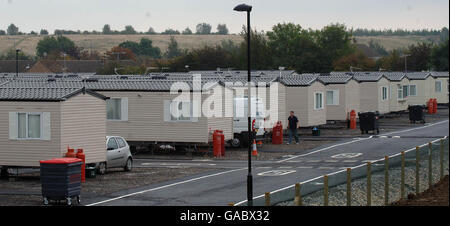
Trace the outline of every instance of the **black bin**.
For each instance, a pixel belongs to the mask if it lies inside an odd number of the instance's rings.
[[[423,105],[410,105],[408,108],[409,114],[409,118],[411,123],[415,123],[415,122],[419,121],[423,123],[425,123],[425,114],[424,109],[425,111],[425,106]]]
[[[366,112],[362,113],[358,113],[360,124],[360,129],[362,134],[367,133],[369,132],[367,131],[373,131],[379,134],[379,113],[377,112]]]
[[[68,205],[72,205],[72,199],[76,198],[78,203],[80,203],[81,183],[81,172],[82,160],[75,158],[55,158],[53,159],[40,161],[40,175],[42,187],[42,193],[44,205],[48,205],[50,200],[57,200],[55,201],[65,200]]]

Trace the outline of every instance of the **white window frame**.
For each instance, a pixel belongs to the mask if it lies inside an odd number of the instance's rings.
[[[389,99],[389,90],[387,86],[382,86],[381,89],[381,100],[385,101]],[[384,96],[384,90],[386,90],[386,96]]]
[[[170,114],[170,122],[192,122],[193,120],[193,102],[191,101],[170,101],[169,110],[168,114]],[[177,104],[176,106],[178,107],[181,103],[183,106],[183,103],[189,103],[190,109],[189,108],[190,114],[190,115],[189,119],[178,119],[182,116],[181,115],[176,119],[174,120],[171,113],[171,107],[172,107],[174,102],[178,103]]]
[[[435,81],[435,89],[435,93],[442,93],[442,81],[438,80],[440,81]],[[436,87],[438,87],[436,85],[439,84],[440,90],[441,91],[437,91]]]
[[[119,122],[124,121],[128,121],[128,98],[126,97],[111,97],[110,100],[115,99],[116,99],[120,100],[120,119],[108,119],[108,114],[106,111],[106,117],[107,121],[114,121]]]
[[[418,92],[417,87],[417,85],[415,84],[411,85],[409,85],[409,96],[415,96],[419,95],[416,93]],[[415,88],[414,91],[415,89],[415,94],[413,95],[411,93],[411,87],[415,87]]]
[[[323,110],[324,108],[324,97],[323,92],[314,92],[314,110]],[[321,107],[319,108],[318,109],[316,105],[317,101],[317,94],[320,94],[321,96]]]
[[[42,112],[19,112],[15,113],[17,114],[17,140],[43,140],[43,116]],[[40,123],[40,137],[38,138],[29,138],[29,125],[28,127],[29,121],[29,115],[39,115]],[[19,136],[20,130],[18,120],[19,122],[19,114],[24,114],[26,115],[25,120],[25,133],[26,137],[24,138],[20,138]]]
[[[409,85],[399,85],[401,84],[397,85],[397,97],[398,101],[402,101],[407,99],[409,95]],[[404,89],[406,86],[406,94],[405,96],[405,91]],[[401,96],[400,94],[401,92]]]
[[[339,101],[339,96],[340,94],[339,90],[327,90],[326,93],[327,98],[326,99],[326,105],[329,106],[335,106],[339,105],[340,99]],[[333,103],[329,104],[328,101],[328,92],[332,92],[333,94]],[[336,99],[336,103],[335,101]]]

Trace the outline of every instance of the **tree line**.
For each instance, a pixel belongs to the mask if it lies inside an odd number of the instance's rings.
[[[102,31],[89,31],[56,29],[55,28],[54,35],[70,35],[74,34],[95,35],[105,34],[109,35],[122,34],[130,35],[135,34],[144,34],[155,35],[153,34],[177,35],[181,34],[184,35],[197,34],[206,35],[210,34],[225,35],[229,34],[229,30],[225,24],[218,24],[216,28],[216,32],[212,32],[212,25],[207,23],[197,23],[194,33],[188,26],[182,31],[170,28],[158,33],[151,26],[147,31],[143,32],[136,31],[132,25],[126,25],[123,30],[112,30],[109,24],[104,24]],[[18,27],[14,24],[10,24],[6,30],[0,30],[0,35],[49,35],[48,30],[42,28],[39,32],[32,31],[29,33],[20,32]]]
[[[404,71],[404,58],[407,54],[408,71],[436,70],[441,71],[448,71],[448,39],[440,44],[430,43],[418,43],[405,48],[388,51],[375,42],[370,42],[369,46],[381,53],[382,57],[376,58],[370,58],[361,51],[354,40],[353,35],[345,25],[337,23],[326,26],[319,30],[304,29],[300,25],[292,23],[281,23],[274,26],[270,32],[251,31],[251,63],[252,69],[258,70],[277,69],[281,66],[299,73],[327,73],[331,71],[349,71],[352,66],[357,70],[372,71],[384,70],[391,71]],[[227,40],[213,46],[205,46],[193,49],[181,49],[175,37],[171,35],[168,48],[164,51],[153,45],[152,39],[142,38],[139,42],[127,41],[123,42],[103,54],[93,51],[88,51],[75,45],[73,41],[62,35],[45,37],[37,43],[36,54],[37,59],[74,59],[107,60],[105,67],[98,72],[102,74],[114,74],[117,68],[121,68],[119,73],[126,74],[143,74],[149,68],[165,68],[169,71],[206,70],[214,70],[218,68],[247,69],[247,31],[244,26],[240,34],[244,40],[238,43]],[[134,61],[136,66],[124,66],[123,60]],[[0,58],[8,58],[16,55],[15,53],[11,52]]]

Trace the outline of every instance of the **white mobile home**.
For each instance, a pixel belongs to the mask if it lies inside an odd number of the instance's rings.
[[[390,92],[389,88],[391,83],[381,74],[376,72],[364,72],[362,73],[356,73],[352,76],[359,83],[360,103],[360,112],[373,112],[377,111],[381,114],[385,114],[390,112],[389,106]]]
[[[390,83],[389,90],[389,112],[397,112],[404,111],[408,109],[409,101],[409,97],[412,95],[417,95],[416,87],[410,85],[410,80],[406,77],[405,73],[399,72],[387,72],[383,73],[384,77],[388,79]]]
[[[356,81],[352,79],[352,76],[344,74],[340,74],[338,75],[323,75],[319,76],[319,80],[326,84],[325,88],[326,90],[325,94],[326,114],[326,119],[333,121],[340,121],[347,120],[351,111],[360,112],[360,102],[359,98],[360,94],[359,85]]]
[[[434,94],[432,94],[432,98],[436,98],[438,103],[441,104],[448,104],[449,102],[449,72],[431,72],[431,76],[435,79],[434,81],[434,85],[432,86],[432,90],[434,90]]]
[[[410,82],[410,94],[408,100],[409,105],[426,105],[430,98],[434,98],[435,88],[435,79],[431,76],[430,72],[414,72],[406,74]]]
[[[106,111],[106,97],[97,93],[80,88],[52,88],[18,87],[9,86],[8,88],[0,86],[0,166],[38,167],[41,160],[64,156],[67,151],[67,147],[84,149],[87,163],[94,163],[106,161],[106,122],[105,117]]]
[[[326,91],[325,86],[318,78],[318,74],[293,74],[293,75],[282,77],[280,81],[285,86],[286,102],[286,114],[289,114],[290,111],[294,111],[299,120],[300,127],[311,127],[326,124],[326,115],[325,94]],[[287,117],[286,115],[286,120],[282,125],[286,125]]]

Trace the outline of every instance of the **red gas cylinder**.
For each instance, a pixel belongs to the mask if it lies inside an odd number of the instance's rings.
[[[224,136],[223,131],[221,131],[219,135],[220,135],[221,139],[221,157],[224,157],[225,155],[225,134]]]
[[[427,101],[428,114],[433,114],[433,103],[432,99],[429,99],[428,103]]]
[[[280,121],[278,121],[276,125],[273,127],[272,140],[272,144],[283,144],[283,131],[282,122]]]
[[[65,157],[70,158],[76,158],[76,156],[75,149],[72,149],[68,147],[68,150],[66,154],[65,153]]]
[[[213,153],[214,157],[220,157],[222,152],[222,139],[221,134],[219,130],[215,130],[213,134]]]
[[[350,129],[356,129],[357,124],[356,121],[356,114],[355,110],[352,110],[350,113]]]
[[[437,113],[437,99],[433,99],[433,113]]]
[[[77,149],[76,158],[81,159],[83,163],[82,162],[81,173],[81,182],[85,182],[85,155],[83,151],[83,149]]]

